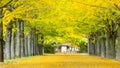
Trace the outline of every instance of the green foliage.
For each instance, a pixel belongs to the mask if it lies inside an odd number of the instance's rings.
[[[49,43],[44,45],[44,52],[47,53],[53,53],[54,54],[55,53],[55,49],[56,47],[59,43],[55,41],[50,41]]]
[[[88,48],[87,50],[88,47],[86,42],[82,41],[81,41],[78,46],[80,50],[78,51],[81,53],[87,53],[88,51],[87,52]]]
[[[44,46],[44,53],[50,53],[54,54],[55,52],[55,46],[51,44],[48,44]]]

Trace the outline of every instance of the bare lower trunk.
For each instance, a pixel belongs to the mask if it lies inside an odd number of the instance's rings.
[[[11,58],[14,59],[15,57],[15,33],[12,34],[11,43]]]
[[[7,24],[6,33],[6,37],[5,48],[4,52],[5,52],[4,56],[5,54],[5,59],[11,59],[11,42],[12,30],[12,22],[8,23],[10,24]]]
[[[100,56],[101,51],[100,50],[101,48],[100,41],[97,37],[96,42],[96,55],[99,56]]]
[[[36,50],[36,55],[39,55],[39,49],[38,45],[39,47],[38,42],[38,35],[36,33],[36,39],[35,37],[36,43],[36,48],[35,52]]]
[[[93,44],[91,39],[88,39],[88,53],[92,55],[94,55],[94,51],[95,49],[94,44]]]
[[[35,29],[33,32],[33,55],[36,55],[35,51],[36,49],[35,45],[36,47],[35,35]]]
[[[34,46],[34,54],[37,55],[36,49],[37,50],[36,46],[37,46],[36,33],[34,37],[34,43],[35,41]]]
[[[20,35],[21,47],[21,57],[24,57],[25,56],[25,52],[24,39],[24,22],[21,22],[20,26],[21,24],[21,29],[20,33],[21,37]]]
[[[105,40],[106,42],[105,38],[102,38],[101,41],[101,57],[106,57],[106,49]]]
[[[16,50],[15,54],[17,58],[21,57],[21,48],[20,44],[21,46],[20,35],[20,21],[19,20],[17,21],[16,22],[17,29],[16,34],[16,46],[15,50]]]
[[[33,44],[35,45],[34,50],[36,56],[37,54],[37,50],[36,46],[37,46],[36,34],[35,33],[34,39],[35,43]]]
[[[31,29],[31,39],[30,44],[31,42],[31,47],[30,52],[31,50],[31,56],[33,56],[33,51],[34,43],[33,38],[34,40],[33,35],[33,31]]]
[[[44,53],[44,48],[42,44],[40,45],[39,46],[39,55],[43,55]]]
[[[120,26],[119,24],[118,30],[117,34],[118,32],[117,36],[118,34],[118,43],[117,48],[116,59],[119,60],[120,60]]]
[[[24,40],[25,44],[24,42],[25,47],[25,56],[28,56],[28,39],[26,35],[24,39],[25,41]]]
[[[111,59],[115,59],[116,57],[115,45],[115,41],[117,39],[113,36],[110,36],[110,33],[107,33],[106,42],[106,57]]]
[[[44,53],[44,35],[42,33],[41,38],[41,42],[40,51],[40,55],[43,55]]]
[[[3,47],[3,23],[1,18],[2,12],[1,8],[0,11],[0,62],[4,62],[4,58]]]
[[[29,32],[28,37],[28,55],[31,56],[31,32]]]

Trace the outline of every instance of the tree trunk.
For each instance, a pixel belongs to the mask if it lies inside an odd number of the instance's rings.
[[[28,56],[28,39],[26,35],[24,39],[25,40],[25,44],[24,42],[25,48],[25,56]]]
[[[17,29],[16,34],[16,46],[15,50],[16,48],[16,53],[15,53],[17,58],[21,57],[21,47],[20,34],[20,25],[21,27],[20,23],[21,23],[18,19],[16,22]]]
[[[36,45],[37,47],[37,42],[36,38],[37,38],[35,33],[34,39],[35,43],[34,42],[35,47],[34,48],[35,55],[37,55],[37,50]]]
[[[93,44],[91,39],[89,37],[88,42],[88,53],[92,55],[94,55],[94,51],[95,53],[94,49],[95,50],[94,44]]]
[[[24,39],[24,22],[23,21],[19,24],[21,24],[20,36],[21,46],[21,57],[24,57],[25,56],[25,52]]]
[[[37,55],[36,49],[37,51],[36,47],[37,45],[36,34],[34,36],[34,55]]]
[[[44,53],[44,48],[42,43],[40,46],[39,44],[39,55],[43,55]]]
[[[11,42],[11,58],[14,59],[15,59],[15,39],[16,41],[15,36],[17,34],[13,33],[12,35]]]
[[[101,38],[101,57],[106,57],[106,49],[105,40],[106,42],[105,38]]]
[[[33,33],[34,33],[32,29],[31,32],[31,40],[30,44],[31,42],[31,47],[30,52],[31,50],[31,56],[33,56],[33,52],[34,46],[34,38]]]
[[[5,59],[11,59],[11,43],[12,31],[12,20],[11,22],[7,24],[6,33],[6,37],[5,48],[4,52],[5,50],[5,54],[3,55],[5,55]]]
[[[43,55],[44,53],[44,37],[42,33],[41,38],[41,44],[39,46],[39,51],[40,55]]]
[[[28,37],[28,55],[31,56],[31,32],[29,32]]]
[[[106,57],[111,59],[115,59],[116,57],[115,46],[115,42],[116,38],[113,36],[111,36],[109,32],[107,32],[106,37]]]
[[[101,47],[99,38],[97,36],[96,43],[96,55],[99,56],[100,56],[101,50],[100,52]]]
[[[4,58],[3,47],[3,26],[2,17],[3,17],[2,13],[3,9],[0,8],[0,62],[4,62]]]
[[[33,32],[33,55],[36,55],[36,52],[35,54],[36,46],[35,48],[36,44],[35,37],[36,39],[35,34],[35,29]]]
[[[116,55],[116,59],[119,60],[120,60],[120,24],[118,27],[118,33],[117,31],[118,38],[118,42]]]
[[[36,39],[35,37],[36,43],[36,49],[35,52],[36,50],[36,55],[39,55],[39,50],[38,39],[38,35],[36,33]]]

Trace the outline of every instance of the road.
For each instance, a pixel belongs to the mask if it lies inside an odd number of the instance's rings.
[[[35,56],[28,59],[20,60],[19,61],[6,64],[0,65],[0,68],[120,68],[120,61],[118,61],[107,59],[94,56],[90,56],[86,54],[45,54],[47,55],[39,56]]]

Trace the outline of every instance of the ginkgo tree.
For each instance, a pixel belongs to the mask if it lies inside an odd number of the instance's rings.
[[[118,37],[118,44],[120,43],[119,36],[119,21],[120,7],[119,0],[113,1],[115,0],[107,0],[109,1],[101,0],[4,0],[6,1],[2,0],[0,2],[0,52],[1,61],[3,61],[3,36],[4,34],[5,46],[5,58],[8,59],[19,57],[36,55],[39,54],[39,48],[38,44],[42,44],[41,45],[50,43],[53,41],[61,43],[70,43],[74,45],[78,45],[81,40],[89,43],[89,53],[91,53],[95,55],[102,56],[109,58],[116,58],[116,54],[119,59],[120,56],[119,51],[120,44],[117,49],[117,55],[115,50],[116,47],[115,42]],[[3,32],[3,29],[5,29],[3,34]],[[3,28],[2,24],[3,25],[5,26]],[[89,40],[86,39],[89,38]]]
[[[3,50],[3,23],[2,19],[4,16],[3,8],[8,7],[6,6],[12,2],[12,0],[7,0],[5,1],[1,0],[0,3],[0,61],[3,62],[4,60],[4,58],[3,53],[4,55]]]

